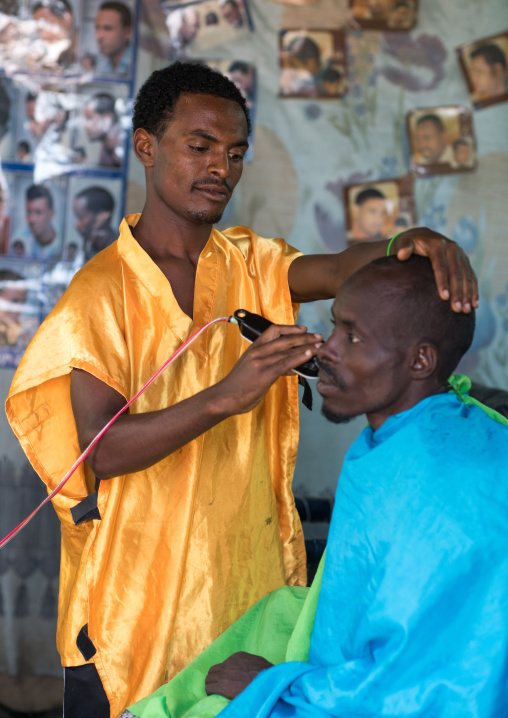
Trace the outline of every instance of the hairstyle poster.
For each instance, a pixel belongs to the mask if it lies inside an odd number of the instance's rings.
[[[205,60],[204,63],[213,69],[217,70],[229,78],[236,86],[240,91],[245,99],[250,115],[252,127],[252,131],[249,137],[249,148],[244,157],[244,161],[248,162],[252,161],[253,146],[256,110],[257,80],[257,75],[255,66],[242,60]]]
[[[476,147],[473,130],[473,123],[471,111],[462,106],[443,106],[443,107],[419,109],[410,111],[406,116],[406,122],[411,150],[410,169],[421,176],[456,173],[470,171],[476,167]]]
[[[201,0],[176,7],[171,4],[163,3],[162,7],[169,36],[169,53],[170,59],[181,59],[186,57],[187,50],[192,50],[193,54],[203,52],[212,47],[234,39],[253,31],[253,26],[247,4],[247,0]]]
[[[33,337],[40,323],[41,313],[40,291],[42,274],[42,266],[39,262],[19,261],[14,258],[0,257],[0,367],[16,367],[29,343]]]
[[[376,241],[389,238],[398,233],[415,226],[416,220],[413,186],[414,182],[412,175],[408,175],[401,178],[351,185],[344,188],[344,198],[346,213],[347,239],[351,243],[362,241]]]

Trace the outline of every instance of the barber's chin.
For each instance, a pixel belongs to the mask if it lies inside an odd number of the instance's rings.
[[[344,424],[349,422],[355,417],[352,415],[348,415],[332,410],[324,402],[321,409],[322,414],[328,421],[339,424]]]
[[[199,210],[195,211],[190,211],[187,213],[189,218],[196,222],[213,225],[219,222],[222,218],[223,212],[203,210]]]

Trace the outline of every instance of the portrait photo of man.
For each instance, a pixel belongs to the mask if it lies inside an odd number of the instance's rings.
[[[476,109],[508,101],[508,31],[503,33],[467,43],[456,48],[456,53],[474,105]]]
[[[115,200],[111,192],[102,186],[89,186],[77,193],[72,202],[72,209],[74,217],[74,226],[83,241],[84,260],[87,261],[111,244],[118,237],[118,228],[112,225],[112,219],[115,208]]]
[[[382,191],[373,187],[369,187],[358,192],[354,200],[353,211],[353,219],[352,234],[354,239],[376,241],[384,238],[386,234],[384,231],[387,218],[389,213],[385,195]]]
[[[233,28],[237,29],[243,27],[244,23],[241,6],[237,0],[219,0],[219,7],[223,17]]]
[[[96,75],[103,76],[110,76],[120,78],[126,78],[131,74],[133,18],[132,12],[129,6],[118,0],[108,0],[100,5],[95,20],[95,39],[99,53],[95,67],[91,68]]]
[[[30,69],[66,70],[76,63],[76,45],[77,37],[74,13],[74,9],[69,0],[35,0],[31,7],[31,14],[37,28],[37,37],[29,40],[26,57],[26,64]]]
[[[424,110],[410,111],[407,115],[407,124],[411,146],[411,169],[419,174],[437,174],[450,173],[474,168],[475,151],[472,133],[472,116],[469,110],[461,106],[449,106]],[[463,161],[467,153],[467,161]]]
[[[61,243],[62,239],[55,212],[55,199],[51,190],[44,184],[30,184],[24,192],[25,200],[24,214],[25,226],[19,228],[19,214],[17,225],[11,233],[8,252],[9,256],[19,256],[20,242],[23,247],[23,255],[33,259],[45,260],[59,258],[61,251]]]
[[[499,95],[505,94],[508,89],[507,60],[506,55],[498,44],[494,43],[489,43],[478,47],[471,52],[469,58],[469,70],[475,94],[480,99],[490,98]]]
[[[447,140],[446,128],[443,121],[439,115],[434,113],[428,113],[419,117],[416,121],[414,126],[412,138],[414,143],[414,160],[416,164],[422,164],[451,163],[453,159],[453,152]]]
[[[415,225],[414,182],[412,175],[407,175],[400,178],[346,186],[344,190],[344,201],[346,218],[347,238],[348,242],[368,241],[378,241],[388,238],[401,231]]]
[[[98,92],[84,101],[82,123],[85,137],[92,145],[97,144],[99,148],[96,164],[100,167],[114,169],[120,168],[124,165],[126,133],[117,112],[117,99],[111,94],[107,92]]]
[[[295,31],[290,29],[281,31],[279,40],[281,73],[279,83],[279,89],[281,97],[304,97],[315,98],[340,97],[345,91],[344,37],[342,31],[315,30]]]

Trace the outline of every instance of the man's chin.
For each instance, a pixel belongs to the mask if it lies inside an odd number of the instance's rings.
[[[348,415],[337,412],[332,410],[323,403],[321,410],[322,415],[329,421],[335,423],[340,424],[344,424],[350,422],[357,415]]]
[[[212,212],[204,210],[200,210],[198,211],[188,211],[187,216],[192,220],[196,222],[212,225],[218,223],[221,219],[224,211],[218,212]]]

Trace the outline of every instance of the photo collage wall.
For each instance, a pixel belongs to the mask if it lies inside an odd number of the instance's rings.
[[[117,238],[119,224],[124,213],[128,151],[136,56],[138,0],[12,0],[0,3],[0,137],[0,367],[15,367],[39,325],[52,309],[78,269]]]
[[[139,0],[0,0],[0,162],[0,366],[15,366],[39,324],[55,304],[77,269],[114,240],[124,211],[129,137],[136,59]],[[415,107],[407,113],[405,131],[408,150],[407,175],[356,182],[342,189],[348,243],[381,239],[418,224],[413,189],[419,177],[472,173],[478,167],[473,112],[508,99],[507,75],[508,31],[466,43],[456,49],[457,60],[470,94],[473,110],[463,106]],[[278,95],[284,101],[340,102],[354,92],[348,68],[348,32],[375,32],[401,37],[418,27],[419,0],[349,0],[350,21],[343,28],[281,26],[278,39],[279,72]],[[164,28],[163,53],[168,62],[187,59],[208,64],[228,76],[243,93],[252,115],[254,136],[258,81],[256,65],[241,58],[214,60],[214,47],[256,32],[247,0],[145,0],[144,10],[152,27]],[[255,148],[252,135],[246,161],[251,161]]]

